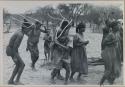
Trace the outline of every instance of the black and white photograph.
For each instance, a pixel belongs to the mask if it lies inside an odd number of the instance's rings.
[[[7,1],[3,8],[3,72],[3,85],[101,85],[99,86],[106,85],[123,85],[123,66],[124,62],[123,57],[123,38],[124,24],[123,20],[124,16],[123,11],[124,13],[124,1]]]

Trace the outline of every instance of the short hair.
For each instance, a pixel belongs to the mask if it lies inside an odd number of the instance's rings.
[[[110,29],[111,28],[106,27],[104,28],[103,29],[103,34],[105,34],[109,33]]]
[[[117,28],[113,28],[118,25],[118,21],[113,21],[111,24],[112,31],[116,32],[116,31],[120,30]]]
[[[38,21],[36,21],[35,24],[37,25],[41,24],[39,25],[43,25]]]
[[[85,23],[82,23],[82,22],[78,24],[76,28],[76,32],[80,32],[78,31],[82,28],[85,28],[86,27]]]
[[[113,28],[113,27],[118,25],[118,21],[113,21],[110,25],[111,28]]]
[[[28,22],[28,20],[26,19],[22,19],[25,21],[23,22]]]
[[[111,27],[111,21],[108,19],[106,19],[105,22],[106,26]]]

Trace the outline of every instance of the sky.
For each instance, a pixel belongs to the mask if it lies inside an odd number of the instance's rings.
[[[67,1],[63,2],[65,1],[61,2],[63,1],[52,1],[54,2],[50,1],[7,1],[5,2],[5,1],[1,3],[0,1],[1,4],[0,5],[5,8],[5,11],[6,9],[9,13],[16,14],[24,13],[24,12],[32,9],[33,10],[34,10],[39,7],[43,7],[47,5],[50,5],[55,7],[60,3],[71,3],[71,2]],[[122,9],[123,7],[123,2],[119,1],[84,1],[84,2],[82,1],[72,1],[73,4],[74,3],[78,3],[76,2],[81,3],[87,3],[85,2],[89,3],[94,4],[92,5],[105,6],[111,5],[118,6]]]

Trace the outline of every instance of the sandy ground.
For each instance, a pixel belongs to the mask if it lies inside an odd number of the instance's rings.
[[[43,64],[43,60],[42,59],[46,58],[45,57],[43,53],[43,43],[44,41],[42,40],[43,36],[43,34],[41,34],[39,45],[40,56],[38,62],[36,63],[36,67],[37,71],[32,71],[30,66],[31,62],[30,56],[29,52],[26,51],[26,46],[27,38],[25,35],[24,38],[19,49],[20,56],[21,56],[26,65],[23,74],[22,72],[21,82],[27,85],[51,85],[50,80],[51,70],[47,69],[47,66],[41,67],[39,67]],[[88,28],[85,33],[85,39],[90,41],[90,42],[86,48],[87,48],[87,54],[88,58],[100,58],[101,50],[101,45],[102,34],[92,33],[91,33]],[[89,65],[89,72],[87,77],[82,76],[83,81],[80,83],[76,81],[72,83],[73,82],[69,82],[69,85],[97,85],[100,80],[102,76],[104,71],[104,67],[103,65],[93,66]],[[3,76],[4,84],[7,84],[8,80],[10,77],[12,73],[14,66],[15,66],[11,58],[11,57],[6,56],[5,51],[5,49],[8,43],[10,38],[15,30],[16,29],[11,29],[11,33],[4,33],[4,56],[3,61],[4,65]],[[121,77],[115,80],[115,84],[119,85],[123,83],[123,75],[121,75]],[[56,80],[56,85],[63,85],[64,81],[58,80]],[[63,76],[65,75],[65,71],[63,69],[61,72]],[[76,79],[77,74],[73,77]],[[107,84],[107,82],[104,83]]]

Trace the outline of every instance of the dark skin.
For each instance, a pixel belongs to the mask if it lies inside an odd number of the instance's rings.
[[[107,34],[108,31],[109,33],[110,25],[109,27],[110,22],[108,20],[106,21],[105,22],[106,27],[103,29],[103,36],[101,44],[101,50],[105,49],[104,48],[104,45],[102,44],[104,39]]]
[[[70,74],[70,68],[67,62],[66,62],[62,60],[61,59],[60,63],[63,69],[64,67],[65,71],[66,69],[65,80],[64,84],[67,84],[68,82],[68,81]],[[56,77],[61,80],[65,79],[61,76],[60,71],[60,69],[56,68],[52,71],[51,76],[51,80],[52,82],[51,83],[55,84],[56,82],[54,80],[55,77],[58,76]],[[57,41],[61,40],[59,41],[63,41],[65,38],[66,40],[66,35],[68,34],[68,30],[71,28],[69,27],[68,26],[67,31],[65,31],[63,36],[61,36],[61,38]],[[65,50],[65,52],[69,52],[68,51],[69,48],[66,46],[62,48],[66,49]],[[57,34],[57,36],[58,36],[58,35]],[[64,41],[64,42],[65,42],[66,41]],[[64,51],[64,50],[63,49],[63,51]],[[64,53],[64,55],[65,55],[65,54]]]
[[[39,57],[39,52],[38,47],[39,39],[41,32],[46,33],[48,33],[44,30],[40,29],[41,25],[39,22],[39,24],[35,24],[35,29],[34,27],[30,33],[29,32],[27,44],[27,50],[26,48],[27,52],[29,50],[31,54],[31,58],[32,62],[31,66],[33,70],[37,70],[35,68],[35,64],[37,61]],[[36,52],[35,54],[33,50],[32,52],[31,48],[30,50],[28,46],[29,46],[29,43],[33,45],[35,50],[36,50]],[[44,28],[45,28],[45,27],[44,26]]]
[[[43,39],[45,40],[44,43],[44,52],[46,60],[46,62],[49,62],[50,58],[51,60],[50,55],[50,47],[49,47],[51,42],[51,38],[49,34],[49,32],[45,35],[47,36]]]
[[[108,76],[110,75],[112,75],[110,74],[114,72],[108,72],[104,74],[99,83],[101,85],[99,86],[104,85],[102,84],[106,81],[104,80],[108,80],[109,84],[113,85],[111,84],[113,84],[115,80],[115,76],[112,76],[112,78]],[[118,25],[114,26],[113,25],[112,33],[114,33],[115,34],[118,30]],[[118,41],[114,40],[111,42],[107,42],[107,44],[106,45],[115,43],[116,42]]]
[[[65,33],[62,34],[66,34],[62,36],[60,40],[63,41],[63,39],[67,38],[64,36],[67,35],[68,35],[69,30],[71,27],[71,25],[69,25],[66,30]],[[57,79],[62,80],[64,80],[64,78],[65,77],[61,76],[60,69],[57,74]],[[66,71],[69,71],[67,66],[67,68],[64,67]],[[67,72],[66,78],[69,78],[69,76]],[[67,79],[65,79],[65,84],[67,84]],[[69,49],[69,47],[65,47],[65,49]],[[58,37],[59,32],[57,35]],[[62,31],[62,30],[61,29],[61,31]]]
[[[121,61],[123,62],[123,31],[122,24],[120,23],[118,23],[119,29],[121,40],[120,39],[122,51],[121,54],[121,58],[122,60]]]
[[[68,64],[63,61],[62,64],[63,62],[62,67],[63,68],[66,70],[65,79],[64,83],[65,85],[68,84],[68,80],[70,75],[70,68]],[[56,69],[56,68],[52,71],[51,76],[52,74],[51,80],[53,84],[56,84],[56,81],[55,83],[54,78],[59,72],[60,74],[60,69]]]
[[[112,84],[114,83],[115,77],[116,76],[112,76],[112,78],[111,79],[110,75],[115,75],[111,73],[114,73],[112,72],[108,71],[110,72],[105,72],[102,78],[101,79],[99,84],[102,85],[104,85],[102,84],[106,81],[104,80],[108,80],[109,83]],[[109,42],[106,41],[105,43],[106,45],[115,43],[117,41],[113,40],[115,41]]]
[[[10,47],[12,52],[14,53],[9,56],[11,56],[13,61],[15,64],[16,65],[10,78],[8,82],[8,84],[22,84],[20,82],[20,78],[25,66],[24,62],[23,61],[18,52],[18,49],[22,41],[23,37],[25,33],[25,31],[20,30],[16,32],[15,32],[13,36],[11,37],[8,47]],[[14,83],[15,76],[16,78],[15,82]],[[8,52],[8,49],[7,50]]]

